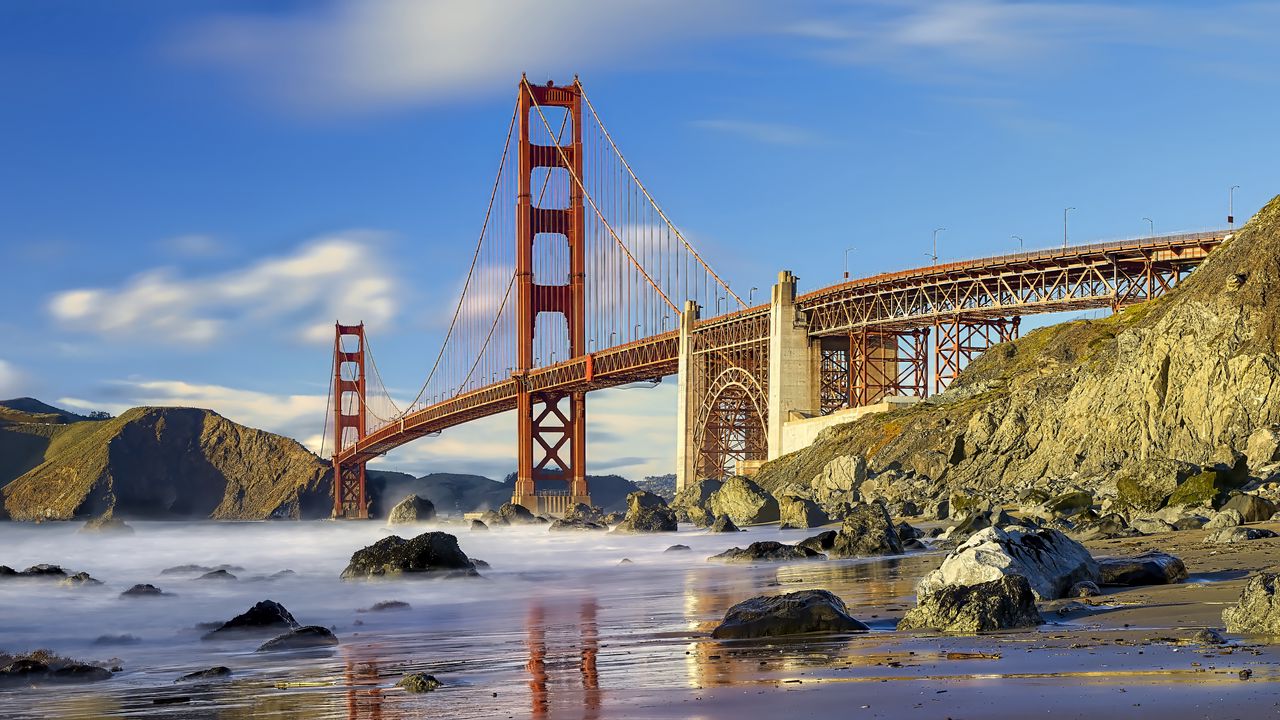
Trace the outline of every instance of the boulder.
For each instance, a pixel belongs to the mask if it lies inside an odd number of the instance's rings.
[[[736,604],[727,611],[723,621],[713,630],[712,637],[718,639],[742,639],[787,636],[810,633],[843,633],[866,632],[869,627],[850,616],[844,602],[831,592],[824,590],[805,590],[778,596],[760,596]]]
[[[1045,502],[1044,509],[1051,517],[1069,517],[1088,510],[1093,506],[1093,495],[1087,491],[1081,490],[1074,490],[1056,496]]]
[[[605,514],[602,509],[589,505],[581,503],[576,503],[565,514],[563,519],[570,521],[580,521],[596,525],[604,525]]]
[[[111,678],[113,672],[98,666],[53,656],[45,651],[38,651],[31,655],[10,660],[7,665],[0,667],[0,688],[13,685],[28,685],[44,683],[68,683],[95,682]]]
[[[234,581],[238,578],[233,574],[224,569],[219,569],[204,574],[195,579],[197,580],[208,581]]]
[[[480,521],[484,523],[487,527],[506,526],[510,525],[507,519],[496,511],[488,510],[481,515]]]
[[[443,685],[433,675],[422,673],[415,673],[405,676],[395,684],[409,693],[419,694],[433,691]]]
[[[248,635],[258,635],[291,630],[298,627],[298,623],[284,606],[271,600],[265,600],[257,603],[251,608],[202,636],[202,640],[212,640],[232,638]]]
[[[507,524],[538,524],[539,520],[532,512],[523,506],[507,502],[502,505],[497,512],[499,516],[503,518]]]
[[[840,455],[828,461],[810,483],[813,500],[818,503],[830,517],[841,517],[841,508],[855,503],[861,500],[860,487],[867,478],[867,466],[864,458],[856,455]]]
[[[360,613],[407,610],[411,609],[411,605],[407,602],[395,600],[389,601],[380,601],[367,608],[363,608],[356,611]]]
[[[1220,506],[1228,492],[1238,486],[1238,482],[1229,473],[1215,469],[1202,471],[1190,476],[1179,485],[1168,500],[1168,505],[1174,507],[1207,507],[1216,508]]]
[[[835,558],[864,557],[869,556],[902,554],[904,550],[896,529],[883,505],[879,503],[864,503],[850,509],[845,516],[841,526],[833,540],[829,554]]]
[[[620,533],[641,533],[674,532],[678,530],[675,514],[660,496],[646,491],[635,491],[627,496],[628,509],[622,521],[613,530]]]
[[[335,646],[339,644],[337,637],[327,628],[320,626],[303,626],[291,630],[264,643],[256,651],[263,652],[299,650]]]
[[[1127,586],[1173,584],[1184,580],[1189,576],[1184,564],[1178,557],[1158,551],[1148,551],[1132,557],[1105,557],[1097,559],[1099,567],[1099,582],[1104,585],[1116,585]]]
[[[192,672],[181,676],[174,681],[175,683],[188,682],[198,682],[223,679],[230,677],[233,673],[227,666],[216,666],[206,669]]]
[[[608,530],[607,526],[593,522],[580,518],[568,519],[570,518],[561,518],[553,521],[547,530],[555,532],[566,531],[604,531]]]
[[[707,502],[708,509],[714,516],[727,515],[738,525],[745,525],[776,522],[780,520],[779,505],[775,498],[758,485],[745,477],[735,476],[724,482],[720,488],[711,495]]]
[[[1241,592],[1237,604],[1224,610],[1222,616],[1228,632],[1246,634],[1280,636],[1280,603],[1277,599],[1277,586],[1280,575],[1275,573],[1261,573],[1250,578]]]
[[[832,550],[838,533],[834,530],[828,530],[805,539],[796,545],[807,548],[816,553],[826,553]]]
[[[969,537],[980,530],[992,527],[1005,527],[1019,524],[1019,521],[1015,520],[1002,509],[995,510],[984,510],[971,512],[957,525],[948,532],[948,539],[959,541]]]
[[[1129,464],[1116,475],[1116,502],[1118,509],[1134,512],[1155,512],[1164,506],[1181,482],[1196,469],[1189,463],[1162,457],[1152,457]]]
[[[926,533],[904,521],[897,524],[895,529],[899,537],[904,543],[910,540],[915,540],[924,537]]]
[[[355,552],[341,575],[343,579],[370,577],[395,576],[405,574],[428,577],[478,576],[474,563],[460,550],[455,536],[439,531],[432,531],[408,540],[392,535]]]
[[[1110,513],[1092,521],[1079,524],[1072,532],[1073,536],[1082,541],[1128,537],[1140,535],[1138,531],[1129,526],[1124,517],[1116,513]]]
[[[196,575],[205,574],[217,570],[225,570],[229,572],[243,572],[245,568],[238,566],[226,564],[215,566],[208,566],[196,564],[184,564],[163,569],[160,574],[162,575]]]
[[[165,592],[153,585],[149,584],[136,584],[121,593],[121,597],[157,597],[167,595]]]
[[[1225,509],[1214,514],[1203,526],[1205,530],[1213,530],[1238,526],[1243,525],[1245,521],[1241,512],[1235,509]]]
[[[806,546],[784,544],[774,541],[760,541],[751,544],[746,548],[735,547],[707,559],[711,561],[730,563],[747,563],[761,561],[786,561],[797,560],[826,559],[825,555],[817,552]]]
[[[1178,529],[1172,524],[1164,520],[1156,518],[1136,518],[1131,521],[1131,527],[1143,534],[1147,535],[1168,532],[1173,532]]]
[[[801,529],[821,526],[831,522],[827,514],[817,503],[812,500],[791,495],[784,495],[777,500],[779,510],[780,524],[781,528],[797,528]]]
[[[1206,536],[1203,541],[1204,544],[1233,544],[1237,542],[1277,537],[1277,532],[1261,528],[1239,526],[1219,529]]]
[[[998,579],[1005,575],[1025,576],[1039,601],[1062,598],[1074,583],[1086,580],[1096,582],[1100,576],[1098,564],[1084,547],[1058,530],[1014,526],[1007,528],[988,528],[977,532],[945,557],[940,567],[924,576],[917,586],[917,594],[928,594],[948,585],[972,585]]]
[[[106,534],[127,535],[135,533],[134,528],[112,514],[108,513],[96,518],[88,519],[78,532],[83,533],[99,533]]]
[[[1092,597],[1101,595],[1101,591],[1097,584],[1091,581],[1081,581],[1072,585],[1065,597],[1076,598]]]
[[[1246,440],[1245,449],[1245,455],[1250,469],[1255,471],[1280,459],[1280,427],[1272,425],[1261,427],[1253,431]]]
[[[681,544],[676,544],[670,546],[664,550],[664,553],[681,552],[688,552],[692,550],[689,546]]]
[[[909,610],[897,626],[897,630],[932,629],[947,632],[972,633],[1040,625],[1043,621],[1036,607],[1034,594],[1026,578],[1019,575],[1004,575],[996,579],[971,585],[946,585],[918,597],[917,607]]]
[[[472,519],[470,525],[470,530],[474,532],[477,531],[488,531],[489,529],[488,525],[483,521],[479,519]]]
[[[410,494],[390,510],[387,517],[387,525],[407,524],[430,521],[436,517],[436,511],[434,505],[428,500],[415,494]]]
[[[1181,531],[1202,529],[1209,519],[1199,515],[1192,514],[1181,517],[1174,520],[1173,525],[1175,529]]]
[[[740,530],[727,515],[719,515],[706,530],[710,532],[720,533],[725,532],[739,532]]]
[[[1235,511],[1240,514],[1244,523],[1262,522],[1271,519],[1278,509],[1276,503],[1251,493],[1241,493],[1230,497],[1223,507],[1223,511]]]
[[[68,576],[60,581],[59,585],[67,587],[102,586],[102,582],[93,578],[86,572],[79,572]]]
[[[712,495],[721,488],[721,481],[714,479],[703,479],[688,485],[677,492],[669,506],[685,516],[689,522],[700,527],[708,526],[716,517],[709,509],[709,501]]]

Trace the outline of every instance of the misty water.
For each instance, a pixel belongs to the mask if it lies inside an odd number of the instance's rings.
[[[685,527],[677,534],[627,536],[601,533],[550,533],[543,525],[475,532],[458,525],[438,526],[457,535],[466,554],[490,562],[481,579],[343,581],[338,578],[353,551],[390,533],[374,522],[186,523],[136,522],[133,535],[82,534],[76,525],[0,523],[0,563],[20,569],[42,562],[92,574],[103,586],[67,588],[54,581],[16,580],[0,582],[0,650],[12,652],[45,648],[75,659],[118,662],[121,672],[101,683],[0,690],[0,716],[17,718],[158,717],[398,718],[403,717],[608,717],[611,709],[658,704],[673,691],[755,682],[859,652],[854,640],[797,644],[758,652],[713,641],[706,635],[731,604],[755,595],[817,586],[836,591],[872,629],[890,629],[891,621],[868,615],[871,609],[905,605],[912,598],[914,580],[936,557],[731,566],[706,562],[709,555],[757,540],[798,541],[812,532],[763,527],[727,536]],[[283,603],[301,624],[331,626],[342,643],[336,648],[300,653],[256,653],[262,639],[202,642],[200,624],[227,620],[265,598]],[[163,569],[183,564],[234,565],[235,581],[196,580],[196,575],[161,575]],[[410,696],[394,686],[408,672],[431,672],[446,685],[434,693]],[[182,674],[219,665],[233,669],[231,680],[203,684],[173,683]],[[153,583],[174,597],[122,598],[120,593],[136,583]],[[408,602],[409,611],[358,612],[390,599]],[[136,637],[129,644],[102,644],[102,635]],[[438,527],[425,525],[395,531],[407,536]],[[674,543],[689,545],[690,552],[663,552]],[[268,577],[286,568],[294,573],[274,580]]]

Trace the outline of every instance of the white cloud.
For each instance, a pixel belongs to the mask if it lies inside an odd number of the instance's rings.
[[[752,17],[760,3],[728,0],[620,2],[579,0],[339,0],[335,2],[305,4],[296,12],[273,11],[208,19],[176,40],[176,51],[183,57],[227,69],[249,78],[270,99],[300,109],[344,112],[420,103],[437,103],[512,87],[522,70],[569,79],[573,72],[626,61],[662,48],[688,46],[690,39],[734,31]]]
[[[17,369],[14,365],[7,361],[0,359],[0,398],[8,398],[21,394],[26,381],[24,374]]]
[[[691,125],[698,128],[732,135],[760,143],[789,146],[800,146],[817,144],[821,142],[819,135],[807,129],[786,124],[724,119],[707,119],[692,122]]]
[[[369,232],[352,232],[321,238],[298,248],[290,255],[260,260],[244,267],[205,277],[184,277],[171,268],[152,269],[135,276],[116,289],[89,288],[69,290],[53,296],[48,311],[65,328],[99,334],[107,338],[151,341],[160,343],[205,345],[232,331],[251,332],[283,320],[300,329],[296,337],[311,342],[331,342],[333,321],[338,318],[364,321],[376,325],[388,322],[396,314],[395,280],[385,271]]]
[[[215,257],[225,252],[226,247],[213,236],[200,234],[187,234],[165,239],[160,245],[171,253],[181,256],[199,258]]]

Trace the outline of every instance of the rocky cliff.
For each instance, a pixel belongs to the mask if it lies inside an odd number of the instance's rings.
[[[1201,466],[1236,464],[1252,433],[1280,423],[1280,203],[1278,196],[1207,258],[1204,264],[1163,297],[1127,309],[1106,319],[1075,321],[1037,330],[1014,342],[999,345],[973,361],[950,390],[912,408],[866,418],[825,431],[811,447],[766,464],[755,480],[776,493],[784,486],[810,487],[837,463],[853,466],[849,458],[864,458],[871,479],[849,478],[861,485],[862,495],[927,501],[960,489],[999,499],[1031,486],[1052,487],[1070,483],[1114,495],[1117,472],[1150,459],[1173,459]],[[1251,458],[1250,471],[1265,477],[1272,457]]]

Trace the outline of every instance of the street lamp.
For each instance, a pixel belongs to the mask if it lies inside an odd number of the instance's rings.
[[[751,287],[749,290],[749,304],[752,304],[754,302],[753,299],[754,292],[759,289],[756,287]]]
[[[1068,245],[1068,211],[1076,209],[1075,207],[1069,207],[1064,209],[1063,214],[1063,222],[1064,232],[1063,236],[1064,240],[1063,245],[1065,249]]]
[[[937,237],[939,232],[947,230],[944,228],[937,228],[933,230],[933,252],[931,256],[933,264],[937,264],[938,257],[937,246]]]
[[[848,253],[857,249],[854,247],[849,247],[844,250],[844,279],[847,280],[849,279],[848,261]]]
[[[1227,219],[1228,219],[1229,227],[1234,228],[1233,200],[1233,196],[1234,190],[1239,188],[1241,186],[1233,185],[1229,189],[1229,207]]]
[[[1154,238],[1155,236],[1154,225],[1153,220],[1148,217],[1144,217],[1143,220],[1149,223],[1150,236]]]
[[[1022,237],[1017,235],[1011,235],[1011,239],[1016,239],[1019,243],[1019,251],[1022,252],[1024,248],[1024,242]]]

